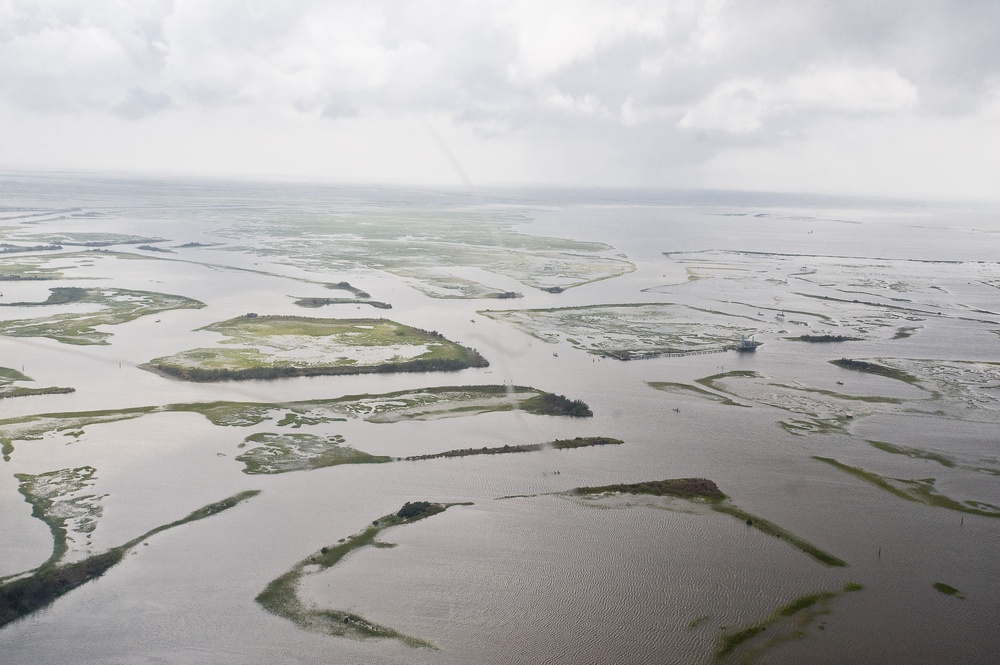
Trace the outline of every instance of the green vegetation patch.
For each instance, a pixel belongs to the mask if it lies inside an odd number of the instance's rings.
[[[811,335],[808,334],[799,336],[786,338],[790,340],[812,343],[833,343],[851,341],[864,341],[863,338],[852,336],[823,334],[821,335]]]
[[[587,404],[581,400],[571,400],[562,395],[558,395],[551,393],[542,393],[524,401],[520,407],[524,411],[540,415],[547,415],[577,417],[592,417],[593,413]]]
[[[226,337],[218,347],[196,349],[153,360],[142,366],[176,378],[200,382],[281,378],[285,377],[395,372],[454,371],[471,367],[485,367],[490,364],[476,351],[447,340],[435,331],[426,331],[383,319],[320,319],[286,316],[258,316],[253,313],[210,325],[202,329],[220,333]]]
[[[40,306],[65,304],[79,302],[83,302],[88,294],[85,289],[77,287],[55,287],[50,289],[50,294],[45,301],[35,302],[22,302],[2,303],[0,306],[11,307],[17,307]]]
[[[742,510],[729,503],[720,503],[712,506],[715,511],[729,515],[766,534],[787,542],[796,548],[823,564],[832,567],[844,567],[848,564],[843,560],[822,550],[814,545],[777,525],[765,519]]]
[[[205,306],[202,302],[181,296],[153,292],[111,288],[91,288],[60,287],[51,290],[53,295],[41,305],[54,305],[70,303],[90,305],[94,311],[64,313],[40,318],[12,320],[0,322],[0,334],[19,337],[47,337],[63,343],[79,345],[106,344],[111,334],[95,329],[99,326],[117,325],[147,315],[175,309],[197,309]]]
[[[378,518],[362,531],[323,548],[294,565],[291,569],[268,584],[264,590],[256,597],[256,601],[267,611],[289,620],[304,630],[341,637],[396,639],[410,646],[434,648],[429,642],[402,634],[391,628],[379,625],[353,613],[332,609],[324,609],[306,603],[299,596],[298,591],[301,580],[305,577],[322,572],[337,564],[349,553],[370,546],[377,546],[376,536],[386,529],[411,523],[439,513],[454,505],[469,505],[465,504],[442,504],[419,501],[406,503],[397,512]]]
[[[866,361],[841,358],[842,359],[831,360],[830,363],[842,368],[851,370],[885,377],[905,382],[920,387],[921,382],[917,377],[898,369],[879,364]]]
[[[99,577],[122,560],[128,551],[154,535],[175,527],[221,513],[258,494],[259,489],[241,492],[221,501],[209,504],[176,521],[157,527],[142,535],[121,545],[77,562],[59,565],[52,559],[35,570],[0,580],[0,627],[8,624],[47,606],[61,596],[86,583]]]
[[[932,587],[943,594],[953,596],[960,599],[964,599],[965,597],[958,589],[942,582],[934,582]]]
[[[0,385],[20,381],[31,381],[30,377],[12,368],[0,367]]]
[[[955,461],[951,458],[941,454],[914,448],[900,446],[881,441],[873,440],[865,440],[872,446],[887,453],[906,456],[912,459],[921,459],[933,461],[948,468],[954,468],[956,465]]]
[[[621,494],[628,494],[676,497],[686,499],[700,499],[710,502],[717,502],[727,498],[714,482],[708,479],[692,477],[688,478],[670,479],[629,484],[616,484],[594,487],[580,487],[571,491],[575,494],[582,495]]]
[[[14,385],[19,382],[29,382],[33,380],[22,373],[10,368],[0,367],[0,399],[26,396],[52,394],[61,394],[72,393],[76,389],[69,387],[58,387],[32,388]]]
[[[804,595],[774,610],[769,617],[764,620],[737,630],[724,632],[720,637],[715,654],[716,660],[722,660],[744,645],[754,646],[746,656],[745,662],[754,661],[767,651],[785,643],[807,637],[806,629],[819,617],[830,613],[830,603],[840,595],[861,590],[864,586],[854,583],[846,583],[841,589],[834,591],[823,591]],[[758,639],[766,635],[767,640]]]
[[[392,457],[371,455],[348,446],[341,445],[345,440],[339,435],[322,437],[310,434],[290,433],[286,434],[272,433],[257,433],[246,438],[245,443],[261,443],[235,459],[245,464],[243,472],[251,475],[262,474],[278,474],[294,471],[309,470],[344,464],[384,463],[392,461]]]
[[[934,479],[900,479],[883,476],[863,469],[845,464],[831,458],[815,456],[813,458],[869,483],[900,498],[926,505],[987,517],[1000,517],[1000,507],[985,502],[973,501],[960,502],[938,492],[934,487]]]
[[[658,481],[652,481],[630,484],[617,484],[595,487],[582,487],[572,490],[571,494],[582,495],[627,494],[676,497],[689,500],[696,500],[708,503],[714,511],[732,516],[742,521],[747,525],[786,542],[825,565],[836,567],[847,566],[846,562],[820,549],[803,539],[769,521],[747,512],[726,501],[727,497],[713,481],[703,478],[681,478]]]
[[[7,258],[0,260],[0,281],[35,281],[54,280],[64,278],[65,274],[61,268],[50,267],[47,265],[53,257],[43,256],[24,256],[14,260]]]
[[[329,289],[346,291],[353,294],[358,299],[367,299],[371,297],[370,294],[352,285],[346,281],[342,281],[335,283],[328,283],[324,285]]]
[[[554,449],[561,450],[585,447],[624,444],[622,440],[605,437],[576,437],[572,439],[558,440],[543,444],[505,445],[501,447],[492,447],[472,448],[453,450],[440,453],[406,457],[406,461],[412,461],[480,455],[490,455],[514,453],[535,452],[547,449]]]
[[[722,380],[733,378],[740,379],[750,379],[763,378],[758,372],[750,370],[733,370],[728,372],[720,373],[697,379],[695,381],[709,388],[722,392],[728,392],[723,387],[721,383]]]
[[[306,297],[295,299],[294,304],[306,308],[318,308],[330,305],[344,304],[355,305],[366,305],[380,309],[392,309],[392,305],[384,302],[371,300],[360,300],[349,298],[327,298]]]
[[[13,449],[13,441],[37,440],[60,433],[65,436],[78,437],[85,427],[96,424],[117,422],[134,418],[161,410],[159,407],[133,407],[128,409],[42,414],[37,414],[0,420],[0,442],[3,446],[4,460],[8,461]]]

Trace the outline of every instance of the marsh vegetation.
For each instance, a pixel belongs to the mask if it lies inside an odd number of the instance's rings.
[[[157,534],[173,528],[219,514],[258,494],[260,490],[251,490],[238,493],[221,501],[206,505],[183,518],[157,527],[123,544],[74,562],[59,564],[62,556],[57,550],[49,560],[34,570],[0,579],[0,627],[17,620],[49,605],[60,597],[101,576],[112,567],[120,562],[128,551]],[[35,505],[45,501],[41,498]]]
[[[770,521],[745,511],[733,505],[713,481],[703,478],[681,478],[626,484],[616,484],[593,487],[578,487],[570,493],[580,496],[596,496],[616,494],[627,494],[672,497],[708,504],[713,511],[728,515],[744,522],[747,526],[784,541],[826,566],[841,567],[848,565],[845,561],[828,553]]]
[[[744,317],[687,305],[671,303],[626,303],[557,308],[510,310],[481,310],[481,315],[513,325],[536,338],[548,343],[566,343],[593,354],[620,360],[632,360],[671,355],[728,350],[742,334],[756,334],[771,329],[759,325],[759,321],[748,322]]]
[[[622,440],[605,437],[576,437],[572,439],[557,440],[542,444],[505,445],[501,447],[487,447],[452,450],[440,453],[428,454],[406,457],[406,461],[414,461],[434,459],[463,457],[479,455],[492,455],[516,453],[536,452],[549,449],[563,450],[594,446],[617,445],[624,444]]]
[[[62,394],[72,393],[76,389],[69,387],[56,387],[34,388],[16,385],[15,384],[23,382],[32,382],[31,378],[20,372],[11,368],[0,367],[0,399],[18,397],[37,395]]]
[[[373,373],[456,371],[472,367],[486,367],[490,364],[477,351],[447,340],[435,331],[426,331],[383,319],[320,319],[284,316],[260,316],[252,314],[209,325],[201,329],[222,334],[225,339],[217,346],[196,349],[152,360],[142,367],[179,379],[200,382],[239,380],[261,380],[301,376],[346,375]]]
[[[380,625],[348,611],[317,607],[304,601],[299,594],[299,585],[304,577],[321,573],[337,564],[349,553],[378,544],[376,537],[385,530],[418,521],[442,512],[452,506],[465,504],[444,504],[418,501],[407,502],[396,512],[375,519],[362,531],[321,549],[296,564],[288,571],[269,583],[255,599],[265,610],[290,621],[305,630],[337,636],[368,638],[395,639],[410,646],[434,648],[432,644],[424,640],[403,634],[391,628]]]
[[[745,662],[755,660],[768,651],[786,642],[805,638],[807,634],[806,629],[821,617],[830,613],[830,603],[842,594],[856,592],[863,589],[863,585],[848,582],[836,591],[823,591],[804,595],[776,609],[766,619],[737,630],[724,632],[719,638],[715,654],[716,660],[725,659],[738,649],[743,648],[747,653]]]
[[[927,505],[975,515],[998,518],[1000,514],[1000,506],[981,501],[973,500],[959,501],[941,493],[935,488],[936,478],[902,479],[885,476],[857,467],[848,465],[828,457],[814,456],[813,459],[829,465],[902,499]]]
[[[92,311],[77,311],[30,319],[19,319],[0,321],[0,334],[18,337],[47,337],[63,343],[76,345],[107,344],[111,333],[97,329],[102,326],[111,326],[129,322],[140,317],[176,309],[195,309],[204,307],[203,303],[187,297],[161,293],[113,288],[94,288],[56,287],[47,301],[35,304],[42,306],[55,306],[71,303],[85,305]]]

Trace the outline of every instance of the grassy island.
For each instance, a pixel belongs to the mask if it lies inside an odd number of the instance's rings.
[[[358,300],[350,298],[328,298],[307,297],[303,298],[297,298],[294,302],[295,305],[306,308],[318,308],[329,305],[343,304],[356,305],[367,305],[379,309],[392,309],[392,305],[384,302],[371,300]]]
[[[197,382],[286,378],[290,377],[376,373],[455,371],[472,367],[486,367],[490,364],[477,351],[448,340],[436,331],[426,331],[383,319],[321,319],[292,316],[262,316],[252,313],[243,316],[213,324],[200,329],[220,333],[227,338],[217,347],[194,349],[170,356],[155,359],[141,367],[175,378]]]
[[[572,492],[582,495],[608,494],[612,493],[677,497],[687,499],[700,499],[712,502],[722,501],[726,496],[718,487],[715,482],[704,478],[680,478],[629,484],[617,484],[595,487],[583,487],[577,488]]]
[[[919,386],[920,380],[907,372],[875,363],[864,361],[845,358],[830,361],[830,363],[842,368],[898,380],[911,384]]]
[[[341,281],[336,283],[329,283],[325,284],[326,288],[336,290],[341,290],[349,292],[359,299],[368,299],[371,297],[369,293],[352,285],[346,281]]]
[[[250,475],[277,474],[294,471],[316,469],[346,464],[361,464],[393,462],[392,457],[372,455],[343,444],[344,440],[342,436],[332,436],[322,437],[310,434],[289,433],[285,434],[269,433],[258,433],[246,438],[245,443],[255,443],[262,444],[235,458],[245,464],[243,472]]]
[[[809,334],[788,338],[792,340],[813,343],[831,343],[851,341],[863,341],[863,339],[859,337],[840,335],[831,335],[827,334],[821,335],[807,335]]]
[[[464,457],[478,455],[489,455],[530,452],[535,452],[550,448],[560,450],[594,446],[615,445],[620,445],[624,443],[622,440],[605,437],[577,437],[573,439],[558,440],[543,444],[505,445],[501,447],[492,447],[472,448],[453,450],[440,453],[406,457],[405,461],[415,461],[442,458]]]
[[[523,410],[540,415],[549,415],[579,417],[592,417],[593,413],[585,402],[581,400],[571,400],[562,395],[558,395],[551,393],[543,393],[528,400],[521,406]]]
[[[299,583],[304,577],[322,572],[337,564],[349,553],[370,546],[380,546],[375,537],[387,529],[415,522],[442,512],[452,506],[469,504],[444,504],[419,501],[405,503],[397,512],[375,519],[363,530],[336,543],[324,547],[296,564],[288,571],[268,584],[255,599],[266,611],[289,620],[304,630],[336,636],[359,638],[373,638],[396,639],[410,646],[434,648],[429,642],[399,633],[391,628],[376,624],[356,614],[340,610],[318,608],[303,601],[298,594]]]

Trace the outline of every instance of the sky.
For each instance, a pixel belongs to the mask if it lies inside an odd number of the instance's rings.
[[[0,0],[0,170],[68,170],[478,187],[499,184],[664,188],[693,187],[1000,201],[1000,3],[995,0],[572,0],[363,0]]]

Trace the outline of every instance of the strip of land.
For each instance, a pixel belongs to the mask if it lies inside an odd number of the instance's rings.
[[[818,548],[810,543],[773,523],[743,510],[728,502],[726,496],[713,481],[703,478],[680,478],[628,484],[617,484],[595,487],[581,487],[571,491],[577,495],[630,494],[674,497],[701,502],[710,506],[712,510],[737,518],[749,526],[786,542],[823,564],[829,566],[838,567],[847,566],[846,562]]]
[[[336,543],[322,548],[294,565],[291,569],[268,584],[255,599],[265,610],[290,621],[304,630],[336,636],[393,639],[413,647],[435,648],[425,640],[403,634],[391,628],[374,623],[354,613],[335,609],[320,609],[303,601],[298,594],[299,584],[304,577],[322,572],[337,564],[349,553],[370,546],[386,546],[376,541],[376,536],[387,529],[415,522],[440,513],[453,506],[470,504],[446,504],[419,501],[405,503],[399,511],[376,519],[363,530]]]
[[[206,505],[183,518],[155,528],[121,545],[72,563],[58,565],[56,560],[50,560],[35,570],[5,578],[0,583],[0,628],[52,603],[61,596],[102,575],[122,560],[128,551],[154,535],[175,527],[219,514],[258,494],[259,489],[241,492],[221,501]]]

